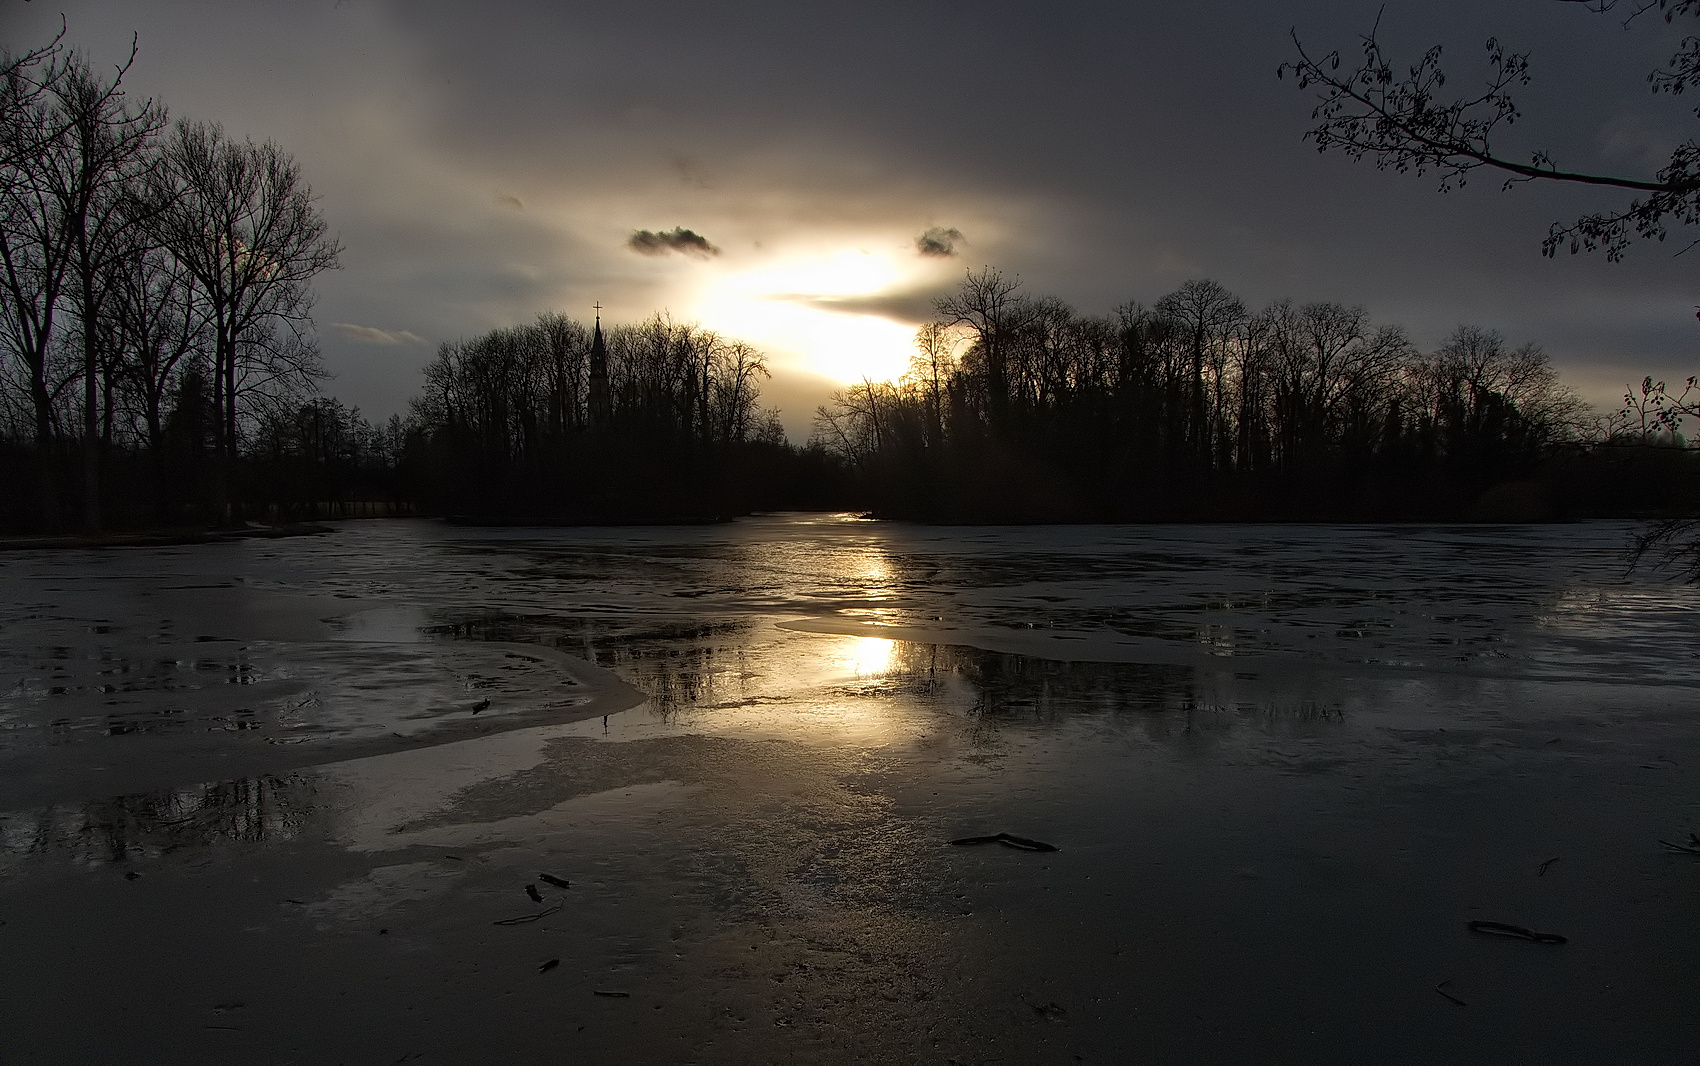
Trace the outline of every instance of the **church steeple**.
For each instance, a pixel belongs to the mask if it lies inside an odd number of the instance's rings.
[[[589,424],[592,429],[605,429],[609,423],[611,411],[607,365],[607,350],[600,324],[600,311],[602,306],[599,302],[594,305],[596,313],[589,363],[590,390],[589,401]]]

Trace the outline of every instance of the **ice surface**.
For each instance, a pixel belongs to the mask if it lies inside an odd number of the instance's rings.
[[[169,1049],[177,1062],[268,1055],[279,1061],[1118,1061],[1680,1061],[1691,1053],[1700,932],[1691,918],[1700,865],[1657,844],[1700,828],[1700,594],[1645,572],[1626,573],[1630,527],[927,527],[781,514],[700,528],[481,530],[418,522],[347,523],[329,537],[182,548],[0,554],[0,958],[0,1048],[26,1062],[124,1060],[135,1047]],[[1471,938],[1467,919],[1507,921],[1569,936],[1561,949]],[[540,870],[573,880],[558,913],[510,928]],[[95,966],[109,1000],[101,1017],[69,1027],[51,1021]],[[1005,830],[1059,845],[1053,856],[943,846],[950,838]]]

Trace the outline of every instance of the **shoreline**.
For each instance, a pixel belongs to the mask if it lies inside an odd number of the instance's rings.
[[[225,529],[172,529],[101,533],[57,534],[30,536],[0,536],[0,551],[35,550],[95,549],[129,547],[158,547],[227,542],[251,539],[278,539],[287,537],[324,535],[335,532],[334,528],[318,523],[303,522],[278,525],[254,525]]]

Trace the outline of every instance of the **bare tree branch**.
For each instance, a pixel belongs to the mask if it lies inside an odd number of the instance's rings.
[[[1530,83],[1529,55],[1508,50],[1497,38],[1486,41],[1489,76],[1477,94],[1450,98],[1443,93],[1447,80],[1440,45],[1432,47],[1401,73],[1378,40],[1379,21],[1361,40],[1361,61],[1343,72],[1340,52],[1314,57],[1293,30],[1298,59],[1279,66],[1278,78],[1291,73],[1300,89],[1315,92],[1314,125],[1305,135],[1321,152],[1340,150],[1355,160],[1371,158],[1378,168],[1421,174],[1437,172],[1443,193],[1464,184],[1472,173],[1484,167],[1508,175],[1505,186],[1537,180],[1620,189],[1647,195],[1621,209],[1586,215],[1569,224],[1555,223],[1542,243],[1543,255],[1603,249],[1610,261],[1620,260],[1635,239],[1663,240],[1669,224],[1690,225],[1700,220],[1700,146],[1692,138],[1673,148],[1668,164],[1650,178],[1561,169],[1547,152],[1535,149],[1525,163],[1495,148],[1495,137],[1522,117],[1512,90]],[[1648,75],[1654,91],[1678,94],[1700,82],[1700,39],[1686,37],[1666,68]],[[1630,19],[1649,11],[1663,11],[1666,23],[1680,16],[1700,15],[1700,0],[1631,0]],[[1562,0],[1602,14],[1619,8],[1619,0]]]

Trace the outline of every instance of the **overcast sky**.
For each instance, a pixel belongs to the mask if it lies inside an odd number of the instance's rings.
[[[1535,77],[1504,150],[1520,157],[1544,147],[1564,166],[1649,176],[1692,131],[1694,99],[1653,96],[1644,76],[1673,52],[1680,32],[1648,18],[1629,27],[1558,0],[1314,0],[1195,3],[705,3],[517,3],[0,0],[0,32],[12,49],[46,40],[65,15],[72,44],[111,64],[138,34],[141,54],[126,84],[182,116],[219,121],[232,135],[275,140],[297,157],[345,251],[342,269],[319,279],[316,315],[335,394],[380,418],[404,408],[437,344],[552,311],[629,321],[663,308],[759,344],[775,372],[767,390],[796,439],[833,380],[897,366],[931,296],[984,263],[1092,314],[1158,298],[1189,278],[1214,277],[1255,307],[1281,297],[1362,304],[1430,349],[1462,321],[1545,346],[1571,384],[1602,405],[1645,372],[1675,380],[1700,372],[1700,255],[1673,257],[1694,234],[1636,247],[1625,264],[1587,255],[1542,259],[1538,248],[1550,222],[1626,202],[1613,192],[1523,186],[1505,193],[1490,175],[1443,196],[1432,179],[1384,173],[1303,143],[1312,102],[1274,72],[1292,53],[1291,28],[1315,50],[1352,49],[1384,5],[1383,38],[1402,56],[1441,42],[1460,90],[1481,80],[1486,37],[1532,53]],[[634,230],[669,233],[682,226],[711,244],[630,246]]]

